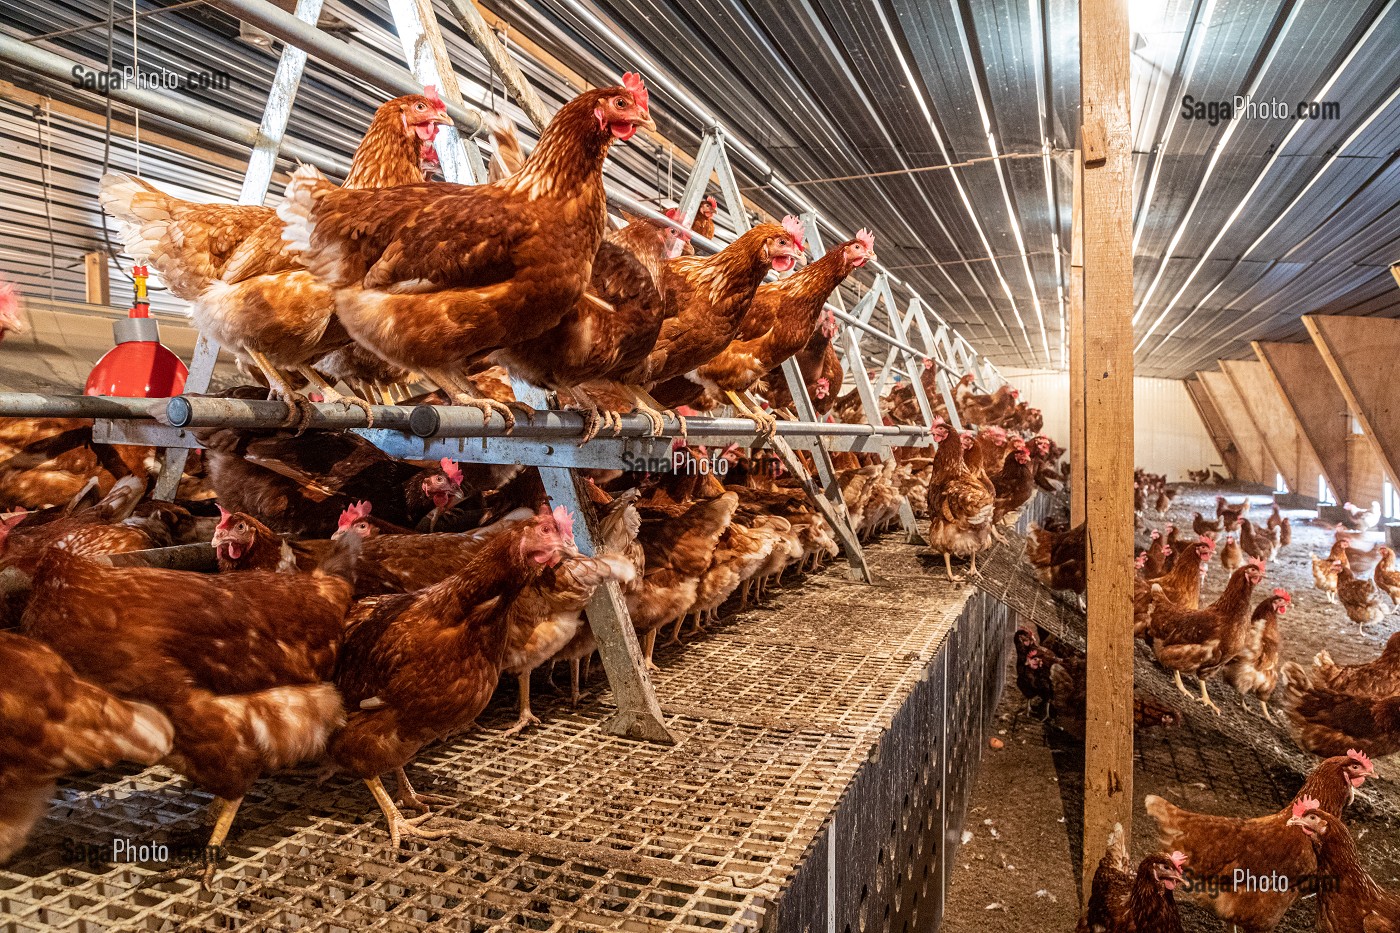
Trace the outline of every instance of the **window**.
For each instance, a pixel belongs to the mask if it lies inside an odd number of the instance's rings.
[[[1285,480],[1282,474],[1276,472],[1275,493],[1286,493],[1289,491]]]
[[[1328,486],[1325,477],[1321,473],[1318,477],[1318,495],[1319,505],[1336,505],[1336,500],[1335,495]]]
[[[1400,515],[1400,494],[1388,478],[1383,480],[1382,510],[1384,518],[1394,518]]]

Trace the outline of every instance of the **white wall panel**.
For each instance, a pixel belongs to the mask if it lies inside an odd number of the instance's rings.
[[[1188,470],[1213,466],[1220,470],[1219,458],[1182,382],[1178,380],[1139,377],[1134,380],[1135,414],[1135,464],[1152,472],[1165,474],[1170,481],[1186,481]],[[1021,393],[1021,398],[1042,411],[1045,422],[1045,432],[1068,447],[1069,426],[1068,403],[1068,374],[1063,372],[1017,371],[1003,368],[1004,375]]]

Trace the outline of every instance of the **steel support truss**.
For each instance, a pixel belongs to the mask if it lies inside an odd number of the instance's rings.
[[[958,424],[947,377],[970,372],[985,386],[997,373],[986,361],[979,375],[974,352],[960,335],[951,340],[945,322],[931,330],[924,303],[916,297],[902,316],[895,305],[888,272],[880,271],[873,286],[850,315],[836,293],[827,306],[845,325],[839,348],[863,406],[865,424],[819,423],[795,359],[783,366],[799,421],[781,421],[772,439],[759,436],[748,418],[690,419],[689,439],[754,448],[769,445],[806,489],[837,535],[856,579],[871,579],[847,513],[829,453],[835,450],[891,455],[892,447],[929,445],[933,411],[918,375],[926,364],[938,367],[938,385],[955,428]],[[437,84],[457,125],[440,132],[435,143],[448,180],[471,184],[487,178],[479,148],[467,138],[483,131],[482,115],[465,104],[430,0],[387,0],[408,69],[394,68],[315,28],[323,0],[299,0],[291,14],[264,0],[212,0],[213,4],[285,43],[259,127],[150,92],[123,92],[130,103],[253,147],[239,203],[263,204],[279,153],[343,172],[344,160],[282,138],[308,55],[382,89],[403,95]],[[646,418],[624,415],[621,435],[577,443],[585,425],[579,413],[552,410],[543,391],[516,381],[517,397],[541,411],[533,425],[519,425],[511,435],[472,408],[374,406],[374,429],[367,428],[364,413],[334,405],[315,405],[310,428],[356,430],[388,454],[403,458],[537,465],[550,498],[584,517],[574,528],[581,552],[593,554],[595,531],[576,468],[628,468],[641,458],[668,460],[675,428],[650,438]],[[202,426],[269,428],[283,422],[290,412],[286,404],[200,397],[207,389],[220,348],[201,336],[186,385],[189,395],[167,400],[117,399],[0,394],[0,416],[33,417],[60,415],[95,418],[94,440],[101,443],[152,445],[168,450],[156,495],[173,498],[188,449],[200,446],[189,429]],[[621,593],[612,585],[599,590],[588,610],[618,710],[609,727],[616,734],[656,741],[670,741]],[[718,124],[710,122],[680,207],[688,228],[714,174],[737,229],[748,229],[749,217]],[[455,15],[536,124],[546,119],[542,105],[469,0],[448,0]],[[898,358],[909,372],[925,424],[914,426],[885,426],[877,400]],[[72,63],[52,53],[0,36],[0,59],[26,65],[54,80],[65,81]],[[860,349],[866,336],[890,347],[879,383],[871,384]],[[611,192],[608,203],[637,215],[678,226],[647,205]],[[815,255],[823,253],[819,218],[809,208],[804,215]],[[880,300],[885,302],[892,334],[869,323]],[[912,510],[905,501],[900,514],[907,535],[918,537]],[[695,235],[695,245],[714,252],[724,245]],[[797,452],[810,454],[818,476],[810,477]],[[918,330],[922,351],[910,344],[910,330]]]

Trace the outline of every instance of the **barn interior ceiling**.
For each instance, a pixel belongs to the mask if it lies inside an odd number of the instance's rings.
[[[1072,157],[1078,105],[1077,7],[1068,0],[910,0],[676,3],[671,0],[487,0],[485,7],[548,107],[576,93],[566,76],[598,84],[630,69],[669,77],[686,98],[652,87],[661,137],[615,148],[611,179],[639,200],[675,201],[706,122],[715,120],[841,229],[873,228],[882,263],[949,321],[981,352],[1002,366],[1063,367]],[[1336,313],[1400,317],[1400,288],[1387,270],[1400,253],[1400,0],[1170,0],[1133,4],[1134,221],[1137,364],[1142,375],[1182,377],[1221,358],[1250,357],[1249,340],[1306,340],[1301,314]],[[131,108],[114,103],[110,147],[104,97],[0,63],[1,205],[0,268],[30,293],[63,301],[82,300],[82,254],[105,248],[95,195],[102,167],[137,169]],[[140,70],[226,71],[227,89],[171,91],[256,123],[280,49],[209,2],[135,0]],[[4,33],[101,71],[109,57],[118,69],[132,62],[132,3],[112,0],[0,1]],[[140,171],[173,193],[198,199],[236,199],[246,150],[146,112],[141,115]],[[384,93],[310,59],[287,136],[347,158]],[[320,24],[363,52],[401,64],[386,2],[327,0]],[[440,2],[438,11],[470,105],[502,108],[501,84]],[[791,210],[740,153],[734,165],[753,204],[775,215]],[[1218,103],[1251,94],[1255,111],[1222,120]],[[1291,112],[1285,118],[1257,112],[1274,101]],[[123,302],[122,275],[113,268],[114,302]],[[1291,118],[1302,101],[1309,119]]]

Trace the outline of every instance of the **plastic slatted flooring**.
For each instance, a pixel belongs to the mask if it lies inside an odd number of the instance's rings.
[[[382,817],[362,784],[337,777],[320,782],[308,771],[263,779],[243,802],[224,861],[209,891],[188,879],[148,884],[167,864],[84,861],[78,848],[107,846],[115,839],[197,846],[208,836],[203,809],[209,800],[161,769],[81,775],[60,785],[59,801],[24,850],[0,871],[0,928],[8,931],[207,930],[632,930],[641,931],[754,930],[773,926],[774,907],[888,727],[921,681],[947,666],[934,660],[961,617],[976,622],[992,605],[969,584],[949,585],[917,551],[890,535],[867,551],[880,585],[867,587],[845,581],[843,564],[777,593],[767,606],[731,615],[707,635],[658,653],[657,692],[677,744],[671,747],[623,741],[601,730],[612,708],[606,685],[594,686],[574,710],[537,683],[534,699],[545,723],[511,739],[498,733],[514,719],[514,692],[507,689],[469,733],[425,750],[408,769],[419,791],[450,795],[457,802],[440,809],[451,837],[389,849]],[[963,696],[959,715],[992,707],[986,697]],[[983,673],[940,673],[952,688]],[[963,768],[975,767],[976,750],[953,748]]]

